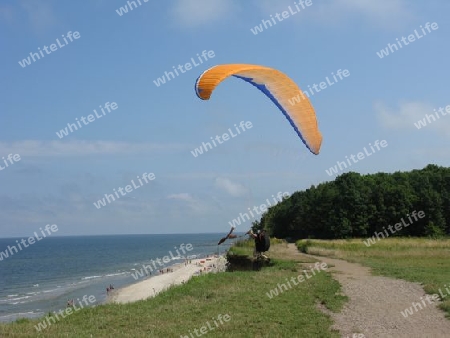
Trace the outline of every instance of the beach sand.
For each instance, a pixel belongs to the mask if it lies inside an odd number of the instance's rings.
[[[193,276],[208,273],[225,271],[226,258],[223,256],[212,256],[208,258],[194,259],[186,265],[183,263],[177,264],[170,267],[174,272],[165,272],[126,287],[114,290],[109,296],[107,302],[122,303],[128,303],[146,299],[152,297],[174,285],[178,285],[188,281]]]

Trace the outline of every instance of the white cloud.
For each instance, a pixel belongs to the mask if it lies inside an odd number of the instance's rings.
[[[193,27],[213,23],[226,18],[234,12],[237,8],[235,3],[229,0],[177,0],[171,11],[173,18],[178,25]]]
[[[236,179],[241,179],[250,180],[262,178],[271,178],[288,177],[296,179],[307,179],[311,177],[308,175],[293,171],[287,172],[278,171],[270,172],[252,172],[250,171],[246,173],[242,172],[238,173],[231,173],[225,172],[221,175],[225,175]],[[176,180],[197,180],[214,179],[218,176],[217,172],[194,172],[192,173],[163,174],[159,176],[169,179]]]
[[[5,21],[12,24],[14,16],[13,10],[11,6],[2,5],[1,7],[0,5],[0,19],[1,21]]]
[[[176,194],[172,194],[167,197],[169,199],[177,199],[186,201],[190,202],[194,200],[192,196],[188,193],[180,193]]]
[[[444,166],[449,166],[450,164],[449,162],[450,158],[450,153],[446,147],[440,147],[435,146],[431,147],[415,148],[412,153],[417,157],[422,159],[427,158],[423,161],[426,163],[425,165],[429,164],[430,162],[436,164]]]
[[[390,21],[398,19],[406,19],[410,15],[409,4],[404,0],[379,0],[375,1],[371,0],[337,0],[329,7],[337,10],[339,9],[343,12],[351,13],[355,15],[362,15],[371,20],[381,25],[390,25]]]
[[[377,103],[375,106],[375,111],[383,126],[389,129],[402,129],[419,130],[415,125],[419,121],[426,122],[426,126],[422,126],[421,130],[428,130],[440,132],[444,135],[449,135],[448,130],[450,130],[450,114],[443,116],[438,113],[439,118],[436,118],[435,109],[439,109],[441,107],[435,107],[430,104],[416,101],[414,102],[403,102],[399,104],[397,109],[392,109],[387,107],[381,103]],[[434,116],[436,120],[434,121],[431,116],[428,121],[425,115]]]
[[[297,16],[301,21],[310,20],[328,24],[333,23],[340,23],[348,20],[349,16],[359,17],[369,21],[374,25],[386,28],[390,28],[398,26],[409,21],[413,16],[412,12],[410,9],[411,5],[404,0],[331,0],[325,1],[312,0],[312,5],[303,9],[298,5],[304,15],[300,12]],[[297,11],[294,1],[290,0],[280,0],[276,1],[266,0],[259,0],[254,3],[267,15],[287,10],[290,5],[293,11]]]
[[[171,206],[172,213],[177,210],[172,209],[178,207],[178,211],[181,211],[181,215],[184,210],[192,211],[198,214],[205,214],[212,209],[211,205],[199,199],[194,197],[188,193],[178,193],[167,196],[167,199],[177,200],[182,202],[183,204],[179,204]]]
[[[93,202],[98,200],[99,196],[90,194],[84,194],[82,189],[75,185],[68,185],[62,189],[61,194],[40,194],[32,193],[15,196],[0,195],[0,218],[4,221],[0,225],[0,231],[3,235],[14,236],[22,236],[29,232],[35,231],[38,227],[49,223],[58,225],[60,235],[99,233],[132,233],[136,224],[143,224],[142,229],[146,230],[153,221],[158,215],[154,200],[144,200],[134,199],[124,196],[99,210],[94,207]],[[99,224],[107,224],[103,230]]]
[[[20,5],[27,13],[31,24],[34,30],[38,31],[42,31],[56,23],[58,23],[49,2],[41,0],[21,0]]]
[[[246,195],[249,191],[246,187],[239,183],[234,182],[227,178],[222,177],[218,177],[215,181],[215,186],[220,189],[226,192],[232,196],[237,197]]]
[[[166,144],[144,143],[114,142],[116,141],[88,141],[84,140],[62,141],[23,140],[12,142],[0,142],[0,154],[18,154],[22,156],[33,156],[37,157],[48,156],[78,156],[97,155],[104,154],[108,155],[115,154],[122,154],[145,153],[157,151],[187,150],[193,146],[181,144]]]

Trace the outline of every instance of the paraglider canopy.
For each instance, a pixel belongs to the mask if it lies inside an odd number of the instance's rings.
[[[225,64],[215,66],[202,73],[196,81],[195,86],[195,90],[198,97],[203,100],[209,100],[212,93],[221,82],[231,76],[234,76],[252,84],[264,93],[282,112],[308,149],[315,155],[319,154],[322,141],[322,136],[318,128],[318,124],[314,108],[309,100],[295,83],[285,74],[275,69],[263,66],[247,64]]]

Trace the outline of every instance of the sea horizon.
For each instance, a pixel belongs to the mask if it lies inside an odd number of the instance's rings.
[[[226,235],[227,231],[223,231],[225,232],[206,232],[184,233],[149,233],[117,234],[104,234],[82,235],[62,235],[52,234],[51,236],[47,236],[47,238],[51,238],[58,237],[58,238],[65,237],[85,237],[106,236],[104,237],[113,236],[129,236],[152,235],[212,235],[216,234],[221,235],[221,234]],[[29,233],[27,236],[2,237],[0,237],[0,239],[13,239],[26,238],[30,237]],[[234,232],[237,233],[239,232]]]

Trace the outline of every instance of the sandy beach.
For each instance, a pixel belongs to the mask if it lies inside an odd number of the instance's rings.
[[[225,270],[226,258],[223,256],[211,256],[207,258],[193,259],[188,264],[182,263],[170,267],[174,272],[165,272],[123,288],[114,290],[109,296],[107,302],[122,303],[128,303],[146,299],[152,297],[174,285],[178,285],[188,281],[191,277],[207,273],[216,272],[220,272]]]

